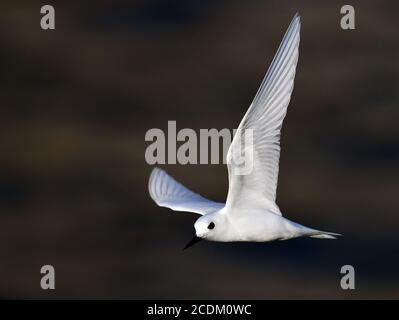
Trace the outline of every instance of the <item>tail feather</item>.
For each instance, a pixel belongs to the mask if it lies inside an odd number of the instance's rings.
[[[328,239],[337,239],[338,236],[341,236],[341,234],[329,232],[320,231],[316,231],[319,232],[315,234],[310,236],[311,238]]]

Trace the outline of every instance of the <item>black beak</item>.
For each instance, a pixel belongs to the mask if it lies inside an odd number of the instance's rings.
[[[194,236],[194,238],[188,242],[184,248],[182,249],[184,250],[192,246],[198,242],[204,239],[201,238],[196,236]]]

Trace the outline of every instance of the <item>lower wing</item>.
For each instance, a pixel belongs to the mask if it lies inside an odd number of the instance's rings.
[[[152,199],[160,206],[169,208],[175,211],[183,211],[196,213],[202,215],[214,212],[223,208],[226,204],[212,201],[205,198],[198,194],[193,192],[187,188],[170,176],[163,170],[158,168],[154,168],[149,179],[149,192]]]

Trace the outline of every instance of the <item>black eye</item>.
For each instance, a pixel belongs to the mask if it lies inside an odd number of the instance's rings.
[[[208,226],[208,229],[214,229],[215,225],[212,221]]]

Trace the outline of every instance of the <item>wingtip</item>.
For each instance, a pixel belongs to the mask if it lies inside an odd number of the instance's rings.
[[[155,172],[160,171],[158,170],[162,170],[158,167],[156,166],[154,167],[153,167],[151,171],[151,175]]]
[[[296,12],[291,21],[289,26],[287,30],[287,34],[290,30],[292,30],[296,28],[300,28],[301,22],[301,17],[299,13],[300,12]]]
[[[150,181],[158,174],[163,172],[165,171],[160,168],[156,166],[151,170],[151,172],[149,177],[149,181]]]
[[[151,182],[151,181],[155,175],[158,171],[158,169],[159,168],[155,167],[151,170],[149,177],[149,182]]]
[[[155,193],[154,195],[155,189],[155,184],[153,183],[156,178],[158,174],[159,173],[163,170],[158,167],[154,167],[151,172],[149,177],[148,184],[148,190],[151,198],[155,201]]]

